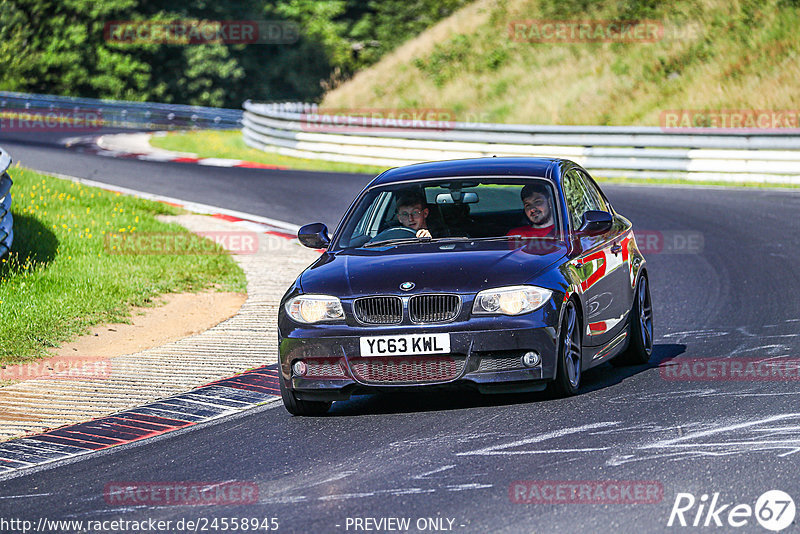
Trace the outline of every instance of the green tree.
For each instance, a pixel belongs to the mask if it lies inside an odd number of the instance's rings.
[[[192,0],[180,3],[169,0],[105,0],[99,3],[86,0],[0,0],[0,89],[91,97],[237,107],[247,98],[262,100],[318,100],[326,89],[379,59],[382,55],[467,2],[463,0],[369,0],[243,0],[233,3]],[[297,24],[301,30],[299,41],[289,44],[256,44],[242,45],[208,44],[197,45],[121,43],[105,39],[109,22],[147,20],[169,21],[178,19],[213,20],[278,20]]]

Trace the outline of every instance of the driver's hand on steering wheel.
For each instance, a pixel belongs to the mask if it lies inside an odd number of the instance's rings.
[[[419,238],[432,238],[431,234],[428,229],[422,228],[423,229],[419,229],[416,233],[416,237]]]

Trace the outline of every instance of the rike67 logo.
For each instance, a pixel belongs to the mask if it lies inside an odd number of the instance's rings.
[[[710,497],[704,493],[698,500],[692,493],[677,493],[667,524],[668,527],[725,527],[726,531],[731,527],[737,528],[751,525],[753,517],[765,529],[776,532],[785,529],[793,523],[796,511],[795,504],[791,496],[781,490],[770,490],[760,495],[753,506],[743,503],[737,504],[724,502],[719,493],[715,493]]]

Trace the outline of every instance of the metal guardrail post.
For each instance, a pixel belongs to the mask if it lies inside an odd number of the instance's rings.
[[[105,126],[157,129],[200,128],[227,129],[241,128],[242,110],[173,104],[93,99],[0,91],[0,111],[30,110],[68,111],[73,113],[91,111],[99,112]]]
[[[489,156],[528,156],[561,157],[574,160],[599,176],[616,176],[794,183],[800,183],[800,135],[798,130],[782,132],[747,132],[719,129],[712,133],[691,131],[681,132],[665,131],[657,127],[627,127],[530,125],[450,122],[446,124],[420,121],[411,124],[378,120],[350,122],[358,117],[319,115],[317,106],[300,103],[263,104],[245,101],[242,132],[245,143],[257,149],[298,157],[384,166],[395,166],[424,161]]]

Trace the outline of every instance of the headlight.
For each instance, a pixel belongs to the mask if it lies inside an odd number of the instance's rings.
[[[300,295],[289,300],[285,305],[286,312],[294,320],[301,323],[315,323],[323,321],[331,321],[344,319],[344,315],[340,300],[336,297],[325,295]]]
[[[552,294],[550,290],[533,286],[511,286],[482,291],[477,294],[472,310],[473,314],[493,314],[518,315],[530,312],[539,308],[549,299]]]

